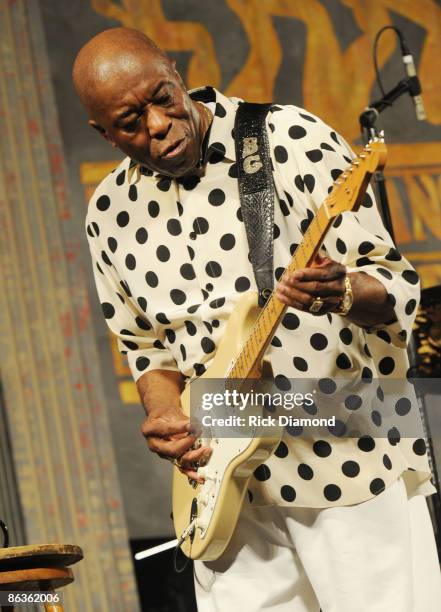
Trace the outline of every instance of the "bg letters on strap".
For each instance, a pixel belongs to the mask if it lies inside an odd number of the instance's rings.
[[[258,104],[245,102],[240,104],[237,111],[234,129],[240,201],[256,283],[259,291],[259,305],[263,306],[271,294],[274,285],[273,270],[273,233],[274,211],[274,188],[265,119],[271,104]]]

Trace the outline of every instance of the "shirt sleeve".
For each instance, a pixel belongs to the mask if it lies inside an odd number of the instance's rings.
[[[358,212],[345,212],[339,216],[325,238],[324,247],[330,257],[346,266],[349,272],[364,272],[377,279],[385,287],[390,303],[394,306],[395,317],[392,321],[366,328],[367,332],[384,330],[396,346],[404,348],[410,335],[420,293],[419,278],[415,270],[395,247],[391,238],[384,226],[375,201],[373,191],[369,186]],[[345,140],[317,117],[295,107],[290,106],[269,116],[270,132],[275,145],[273,154],[284,191],[279,197],[290,198],[301,205],[305,212],[305,220],[301,224],[303,233],[309,222],[329,193],[334,181],[349,165],[355,156]],[[278,145],[286,149],[283,153],[277,151]],[[280,164],[278,158],[291,162]]]
[[[142,375],[155,369],[180,371],[170,350],[165,347],[156,336],[153,325],[144,312],[134,304],[130,291],[126,284],[120,279],[107,254],[102,251],[98,243],[99,238],[95,234],[93,223],[86,222],[87,235],[92,259],[94,278],[100,304],[108,327],[116,337],[119,351],[127,356],[129,368],[135,381]]]

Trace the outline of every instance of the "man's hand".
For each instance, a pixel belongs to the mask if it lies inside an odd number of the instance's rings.
[[[337,311],[345,291],[345,285],[346,267],[330,258],[317,255],[311,267],[299,270],[287,275],[278,284],[276,288],[276,296],[283,303],[298,309],[308,312],[315,299],[320,298],[323,304],[319,311],[311,314],[321,315]],[[382,283],[364,271],[352,272],[348,275],[351,283],[353,295],[353,305],[346,317],[353,323],[362,327],[368,327],[380,324],[393,322],[396,318],[393,303],[389,298],[386,289]]]
[[[285,274],[283,278],[278,284],[276,290],[276,297],[286,305],[308,312],[314,301],[318,298],[322,299],[323,304],[319,311],[315,314],[322,315],[330,311],[336,310],[339,306],[345,291],[345,285],[346,267],[330,258],[317,255],[311,267],[298,270],[293,273]]]
[[[200,433],[193,430],[189,419],[182,411],[180,399],[184,384],[184,380],[180,372],[164,370],[153,370],[142,375],[137,382],[137,387],[147,415],[141,427],[142,433],[146,439],[149,449],[161,457],[175,462],[181,471],[191,478],[200,482],[204,481],[197,474],[194,463],[202,464],[206,462],[212,451],[206,447],[192,449]]]
[[[169,410],[151,411],[140,428],[147,441],[148,446],[151,451],[156,453],[162,458],[169,459],[185,474],[190,478],[199,482],[203,482],[203,478],[198,475],[195,464],[204,465],[212,453],[211,448],[203,447],[192,449],[198,437],[198,432],[193,430],[188,417],[180,410],[173,408]]]

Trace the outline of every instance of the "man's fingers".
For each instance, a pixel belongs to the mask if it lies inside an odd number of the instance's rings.
[[[189,435],[178,440],[166,440],[152,436],[147,439],[147,443],[151,451],[169,457],[179,458],[180,457],[189,450],[194,443],[196,439],[194,436]]]
[[[277,294],[278,299],[282,302],[291,307],[295,308],[304,312],[310,312],[310,309],[315,299],[308,295],[308,300],[306,304],[292,299],[287,296]],[[341,302],[340,298],[328,297],[323,300],[323,306],[316,312],[310,313],[317,316],[326,314],[326,313],[336,309],[340,304]]]
[[[176,434],[188,433],[192,429],[187,418],[169,420],[165,418],[158,418],[156,419],[146,419],[141,426],[141,431],[145,437],[154,436],[167,437]]]
[[[287,303],[292,306],[302,309],[310,306],[313,300],[309,294],[299,291],[297,288],[289,286],[285,284],[280,284],[277,288],[276,292],[278,297],[282,302]]]
[[[344,293],[344,286],[342,286],[338,283],[323,284],[313,281],[310,283],[300,283],[295,286],[290,286],[284,283],[277,286],[276,292],[279,299],[285,303],[289,299],[289,304],[296,307],[307,307],[309,308],[316,297],[324,298],[331,297],[341,298]]]
[[[211,449],[206,447],[202,447],[195,450],[191,450],[183,454],[179,459],[180,465],[184,468],[191,468],[193,463],[199,462],[202,466],[207,462],[212,453]]]
[[[179,460],[179,467],[180,471],[190,478],[200,483],[204,483],[204,479],[195,468],[196,461],[201,466],[205,465],[208,461],[212,453],[212,448],[202,447],[194,451],[190,451],[183,455]]]
[[[277,288],[276,295],[279,300],[287,305],[305,312],[308,312],[315,299],[314,296],[300,291],[294,288],[287,288]],[[317,312],[311,314],[322,315],[330,311],[335,309],[340,305],[343,292],[340,291],[333,295],[326,296],[324,291],[315,295],[323,300],[323,307]]]
[[[305,281],[312,281],[316,280],[321,281],[331,281],[345,276],[346,272],[345,266],[334,261],[332,264],[327,264],[322,266],[312,267],[300,269],[288,274],[288,279],[290,282]]]
[[[342,296],[345,290],[343,278],[337,280],[327,281],[326,282],[318,280],[306,281],[296,281],[295,287],[299,292],[308,294],[314,297]]]
[[[204,479],[198,472],[195,464],[197,463],[201,466],[205,465],[208,461],[212,453],[212,449],[207,447],[201,447],[194,450],[189,450],[180,456],[173,456],[179,463],[174,463],[179,470],[189,478],[203,484]],[[169,449],[166,454],[158,453],[161,458],[169,459],[172,455],[170,454],[171,450]],[[159,446],[161,446],[161,441],[159,441]]]
[[[192,469],[180,469],[181,472],[187,476],[187,477],[200,483],[204,483],[204,478],[200,476],[196,470]]]
[[[286,300],[281,299],[281,295],[288,296],[291,300],[304,305],[310,305],[311,300],[304,296],[321,297],[321,298],[330,297],[341,297],[345,292],[344,281],[346,273],[345,268],[339,264],[334,264],[325,268],[320,268],[299,270],[293,273],[286,274],[279,282],[276,289],[279,299],[286,302]]]

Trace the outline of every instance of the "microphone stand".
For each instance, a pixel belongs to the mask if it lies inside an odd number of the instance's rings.
[[[399,81],[397,85],[381,98],[371,103],[359,117],[359,121],[363,138],[365,144],[380,134],[375,125],[381,112],[390,107],[398,98],[407,93],[413,96],[421,94],[421,86],[417,76],[412,76]],[[437,491],[431,498],[433,513],[432,513],[436,527],[438,538],[437,544],[438,554],[441,561],[441,506],[440,483],[434,457],[432,439],[428,421],[424,392],[417,383],[415,389],[421,417],[424,435],[428,443],[428,459]],[[382,170],[377,170],[374,174],[374,179],[379,197],[380,211],[385,226],[395,244],[395,239],[392,220],[386,186],[386,180]],[[409,374],[419,379],[419,373],[417,361],[417,350],[414,335],[410,334],[408,352],[410,365]]]
[[[413,96],[421,94],[421,87],[418,77],[414,76],[400,80],[398,84],[381,98],[371,103],[359,117],[359,121],[365,144],[371,139],[379,135],[375,124],[381,112],[392,106],[395,101],[401,96],[407,93]],[[377,187],[377,192],[379,196],[380,210],[386,228],[390,234],[395,244],[395,240],[386,187],[386,182],[384,174],[382,170],[377,170],[374,175],[374,179]]]

